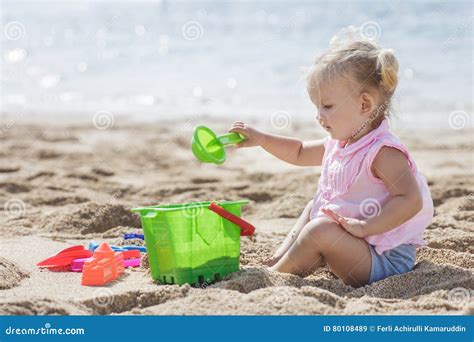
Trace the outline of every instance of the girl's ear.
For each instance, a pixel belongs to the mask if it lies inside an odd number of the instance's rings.
[[[376,106],[374,105],[376,104],[375,99],[371,94],[367,92],[363,92],[360,96],[360,104],[361,114],[365,116],[365,115],[370,116],[373,112],[374,111]]]

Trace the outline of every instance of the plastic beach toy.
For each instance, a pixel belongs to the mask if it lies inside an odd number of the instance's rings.
[[[142,234],[129,233],[125,233],[124,235],[124,239],[126,240],[131,239],[139,239],[144,240],[144,235]]]
[[[98,283],[91,285],[98,285],[103,281],[109,281],[107,277],[110,270],[114,270],[120,275],[122,267],[139,267],[141,263],[141,252],[146,252],[145,246],[122,246],[125,248],[121,248],[114,246],[110,246],[106,243],[100,245],[92,241],[89,243],[89,249],[85,249],[84,246],[78,245],[67,248],[48,258],[38,263],[37,266],[43,268],[47,268],[54,271],[63,271],[82,272],[87,263],[96,262],[93,273],[103,275],[104,279],[98,281]],[[86,281],[93,282],[98,279],[94,275],[92,281],[89,277]],[[116,261],[100,261],[107,258]],[[109,266],[104,268],[104,263],[108,263]]]
[[[241,219],[241,207],[249,202],[244,200],[240,201],[196,202],[177,204],[160,205],[131,209],[139,213],[143,229],[152,278],[162,284],[199,284],[217,281],[226,275],[239,270],[240,252],[240,236],[252,234],[255,229],[252,225]]]
[[[146,251],[146,247],[144,246],[136,246],[132,245],[128,246],[116,246],[110,245],[109,247],[116,252],[123,252],[133,250],[137,250],[137,251],[145,253]],[[88,248],[89,251],[94,252],[99,246],[99,244],[93,241],[90,241]]]
[[[76,245],[65,249],[50,257],[36,264],[38,267],[53,268],[61,267],[65,267],[71,265],[72,261],[76,259],[83,258],[88,258],[92,256],[92,252],[84,248],[84,246]]]
[[[120,253],[123,255],[124,261],[124,266],[125,268],[132,267],[139,267],[141,264],[140,252],[138,251],[132,251],[134,252],[138,252],[138,258],[137,256],[131,257],[126,257],[125,253],[128,252],[128,251]],[[76,259],[72,261],[71,268],[69,269],[73,272],[82,272],[85,262],[92,260],[94,258],[79,258],[81,259]]]
[[[125,268],[132,267],[139,267],[141,264],[141,258],[134,258],[130,259],[124,260],[124,264]]]
[[[129,251],[134,250],[139,251],[145,253],[146,251],[146,247],[144,246],[135,246],[131,245],[133,246],[122,246],[120,247],[126,251]]]
[[[72,261],[70,269],[73,272],[82,272],[85,261],[86,261],[92,258],[80,258]]]
[[[106,243],[102,243],[99,247],[95,249],[93,256],[84,262],[81,284],[87,286],[97,286],[104,285],[118,278],[124,271],[124,258],[122,253],[116,252]]]
[[[229,133],[218,136],[209,128],[202,125],[195,126],[195,128],[192,140],[192,151],[196,158],[202,162],[209,163],[222,164],[226,159],[225,146],[236,144],[245,140],[246,138],[242,135],[238,133]]]

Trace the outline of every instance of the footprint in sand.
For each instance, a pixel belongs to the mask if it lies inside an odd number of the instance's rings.
[[[17,265],[7,259],[0,257],[0,290],[10,289],[19,285],[22,279],[29,277],[29,273],[23,270]]]
[[[0,169],[0,173],[11,173],[16,172],[20,170],[20,167],[18,166],[1,166]]]
[[[199,184],[212,183],[219,182],[220,180],[216,178],[192,178],[191,181],[191,183],[195,184]]]
[[[0,189],[5,191],[9,193],[19,193],[28,192],[32,189],[29,186],[15,182],[0,182]]]

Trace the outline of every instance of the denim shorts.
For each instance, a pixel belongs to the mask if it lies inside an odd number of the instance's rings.
[[[381,280],[392,275],[401,274],[411,271],[415,265],[416,257],[416,246],[408,244],[403,244],[384,252],[380,256],[375,250],[375,246],[369,244],[369,247],[371,254],[372,265],[368,284]]]

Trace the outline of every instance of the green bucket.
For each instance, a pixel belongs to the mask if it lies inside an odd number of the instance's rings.
[[[194,202],[182,204],[162,205],[131,209],[140,214],[145,239],[152,278],[162,284],[198,284],[209,283],[220,280],[223,276],[239,270],[240,258],[240,227],[208,209],[211,202]],[[240,201],[226,201],[214,202],[227,211],[239,217],[241,213],[241,206],[250,203],[246,200]]]

